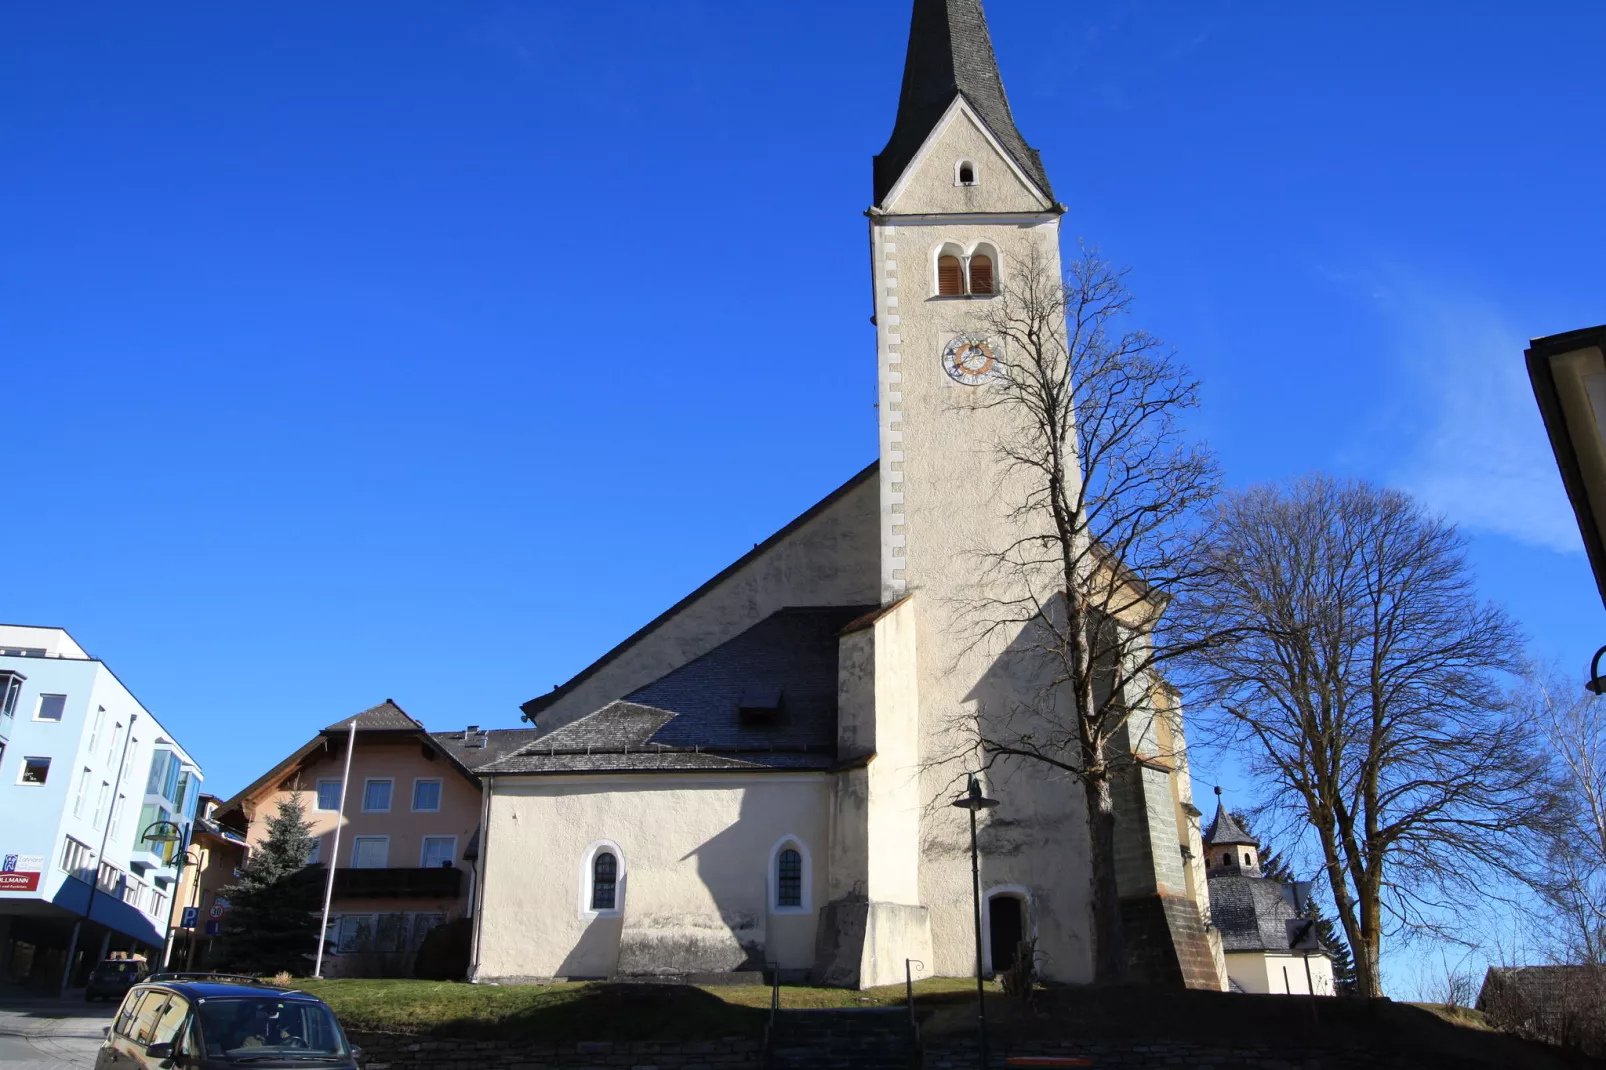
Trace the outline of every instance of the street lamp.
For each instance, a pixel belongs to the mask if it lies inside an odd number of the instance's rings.
[[[172,845],[179,844],[177,868],[173,889],[175,902],[182,887],[183,871],[188,860],[188,844],[184,843],[185,831],[173,821],[159,820],[149,825],[142,831],[140,839],[153,845],[153,852],[159,854],[166,860],[173,857],[162,849]],[[167,968],[174,930],[171,917],[172,904],[168,903],[168,916],[163,919],[164,941],[161,962],[161,969]]]
[[[986,1027],[981,924],[981,896],[977,839],[977,812],[998,807],[999,801],[983,796],[978,780],[974,774],[968,774],[967,793],[953,801],[952,805],[969,811],[971,860],[978,1005],[979,1067],[985,1070],[988,1056]]]

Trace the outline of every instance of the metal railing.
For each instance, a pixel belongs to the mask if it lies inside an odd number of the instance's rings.
[[[778,963],[765,963],[771,974],[771,996],[769,1014],[765,1025],[760,1065],[763,1070],[768,1070],[771,1063],[771,1049],[774,1031],[780,1005],[780,979]]]
[[[917,967],[923,971],[927,968],[923,961],[906,958],[906,1002],[911,1040],[911,1066],[918,1068],[923,1064],[920,1030],[914,1000],[912,970]]]

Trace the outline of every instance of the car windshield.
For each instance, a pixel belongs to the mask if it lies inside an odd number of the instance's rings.
[[[285,1058],[303,1060],[344,1058],[348,1053],[343,1036],[331,1012],[321,1002],[260,996],[204,998],[197,1004],[202,1043],[208,1056],[250,1061]]]
[[[123,976],[136,976],[139,968],[133,963],[112,963],[99,965],[94,972],[102,978],[109,978]]]

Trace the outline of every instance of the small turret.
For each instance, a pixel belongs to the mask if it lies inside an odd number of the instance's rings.
[[[1259,844],[1226,809],[1221,798],[1222,790],[1218,785],[1215,790],[1218,800],[1216,815],[1204,838],[1207,872],[1225,871],[1242,873],[1249,876],[1260,876]]]

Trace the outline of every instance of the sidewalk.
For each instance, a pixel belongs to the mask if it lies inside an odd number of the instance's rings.
[[[85,1003],[81,990],[70,990],[65,998],[52,998],[15,988],[0,992],[0,1063],[8,1070],[62,1070],[69,1067],[92,1068],[107,1026],[116,1009],[116,1003]]]

